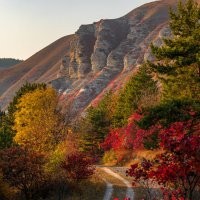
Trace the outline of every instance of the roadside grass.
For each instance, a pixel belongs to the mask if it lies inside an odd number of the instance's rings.
[[[142,161],[143,157],[144,158],[148,160],[153,160],[156,156],[156,155],[160,154],[164,152],[162,149],[159,149],[155,150],[142,150],[134,152],[133,159],[130,160],[124,165],[129,168],[132,165],[141,161]]]
[[[106,188],[106,184],[99,176],[97,172],[91,179],[83,181],[77,185],[76,185],[72,184],[71,187],[72,189],[68,194],[63,200],[98,200],[102,200],[103,199]],[[72,186],[74,185],[74,187]]]
[[[90,179],[84,180],[77,182],[68,180],[64,178],[64,181],[59,183],[52,188],[50,189],[52,189],[47,198],[39,198],[42,200],[101,200],[103,199],[106,188],[106,184],[98,174],[99,173],[95,173]]]

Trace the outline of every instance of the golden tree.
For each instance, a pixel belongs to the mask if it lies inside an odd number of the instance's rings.
[[[45,89],[37,89],[34,91],[26,94],[22,96],[17,106],[18,109],[15,113],[15,123],[14,128],[17,133],[14,138],[15,142],[21,145],[27,146],[32,149],[36,151],[45,152],[53,151],[55,147],[64,136],[64,123],[63,116],[59,112],[57,108],[58,102],[56,91],[52,88],[47,88]]]

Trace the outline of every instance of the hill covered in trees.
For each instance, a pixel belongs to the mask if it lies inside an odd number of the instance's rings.
[[[15,65],[20,63],[24,60],[22,60],[11,58],[0,58],[0,69],[4,69]]]

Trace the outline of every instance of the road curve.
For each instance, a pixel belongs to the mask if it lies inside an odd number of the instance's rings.
[[[110,175],[120,180],[127,186],[126,197],[130,199],[130,200],[134,200],[134,192],[132,188],[132,185],[126,180],[121,176],[110,169],[106,167],[101,167],[102,171],[103,170]],[[107,185],[107,187],[105,195],[103,200],[110,200],[110,199],[112,195],[111,190],[113,193],[113,186],[109,185],[110,183],[109,184],[105,181]],[[110,194],[111,192],[111,196]]]
[[[103,178],[103,180],[106,184],[106,189],[103,200],[110,200],[112,196],[113,190],[113,184],[111,184],[111,183],[107,181]]]

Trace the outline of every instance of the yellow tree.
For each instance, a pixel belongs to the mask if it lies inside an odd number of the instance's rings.
[[[45,152],[53,151],[56,146],[63,137],[64,135],[64,121],[62,115],[57,111],[58,100],[56,92],[53,88],[48,88],[44,89],[37,89],[34,91],[26,94],[22,96],[17,106],[17,110],[14,115],[15,117],[15,123],[14,128],[17,133],[14,138],[15,142],[21,145],[27,146],[33,150],[42,152],[47,153]]]

